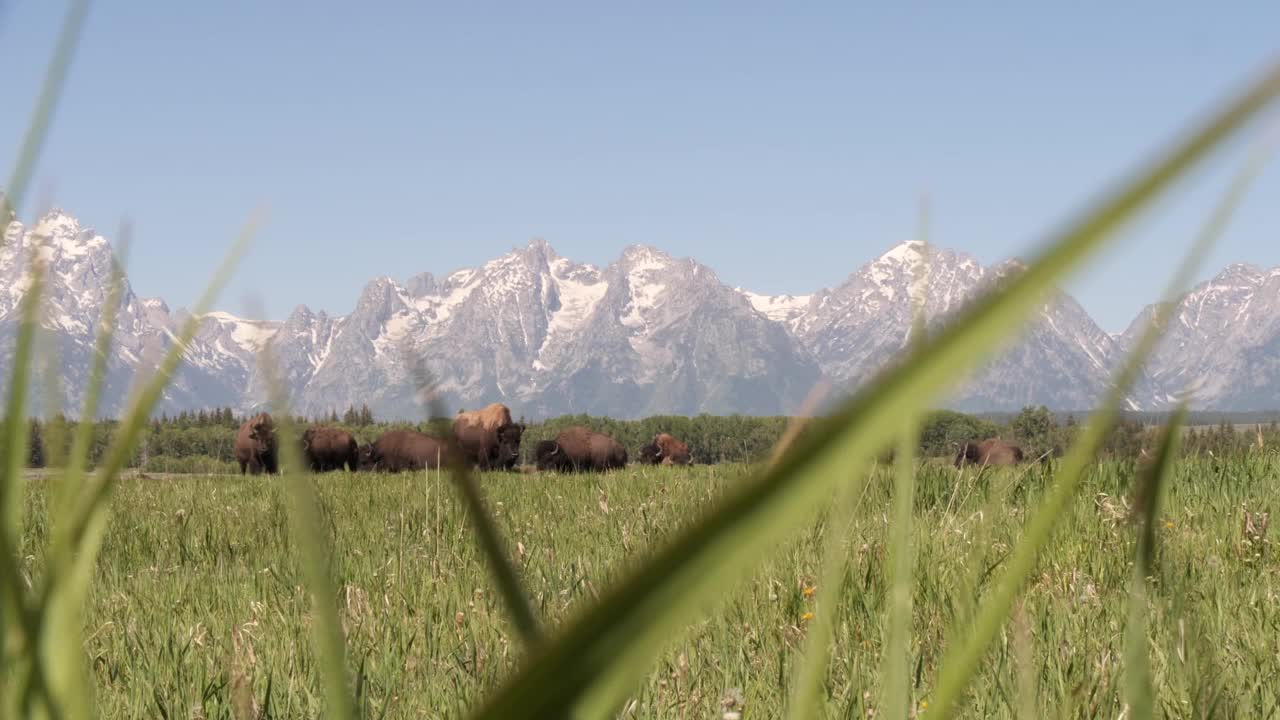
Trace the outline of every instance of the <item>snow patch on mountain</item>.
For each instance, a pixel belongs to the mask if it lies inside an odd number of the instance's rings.
[[[746,298],[756,310],[769,319],[784,324],[790,323],[807,310],[813,295],[781,295],[773,296],[754,293],[742,288],[734,288]]]

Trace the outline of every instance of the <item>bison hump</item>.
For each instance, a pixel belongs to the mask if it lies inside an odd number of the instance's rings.
[[[494,403],[479,410],[463,412],[459,413],[454,422],[455,428],[470,426],[480,427],[488,431],[493,431],[505,425],[511,424],[511,415],[508,407],[499,403]]]

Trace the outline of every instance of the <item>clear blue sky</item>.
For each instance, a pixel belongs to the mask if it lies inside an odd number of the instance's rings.
[[[918,194],[933,195],[933,240],[992,262],[1032,247],[1071,210],[1275,55],[1280,3],[1195,3],[778,3],[771,10],[743,3],[644,3],[619,11],[598,3],[103,2],[96,3],[28,207],[44,194],[107,234],[127,214],[137,229],[130,274],[136,290],[181,305],[191,302],[238,227],[258,202],[270,207],[269,223],[220,306],[238,312],[254,296],[278,319],[299,302],[340,314],[350,310],[366,280],[474,265],[540,235],[569,257],[604,264],[630,243],[646,243],[708,263],[727,282],[765,292],[803,292],[831,285],[914,230]],[[1241,153],[1236,149],[1095,270],[1068,286],[1106,330],[1121,330],[1159,286]],[[9,110],[0,115],[0,165],[8,167],[38,82],[64,7],[53,0],[13,0],[0,11],[0,58]],[[1212,271],[1233,260],[1280,266],[1280,170],[1272,168],[1211,260]]]

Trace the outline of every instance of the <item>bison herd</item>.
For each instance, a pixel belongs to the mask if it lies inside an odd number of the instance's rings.
[[[397,472],[439,468],[459,460],[479,470],[513,470],[519,462],[520,447],[525,425],[513,422],[508,407],[495,403],[480,410],[459,413],[452,424],[450,438],[446,440],[411,430],[391,430],[361,447],[350,432],[330,427],[310,427],[302,433],[300,450],[304,463],[315,473],[335,470]],[[575,425],[560,432],[555,438],[539,441],[533,448],[537,470],[564,472],[606,471],[625,467],[629,459],[626,447],[610,436]],[[279,468],[277,441],[271,415],[262,412],[244,421],[236,436],[234,452],[242,474],[277,473]],[[1002,466],[1019,464],[1025,459],[1022,449],[996,438],[960,444],[954,463],[957,468],[967,465]],[[660,433],[638,451],[639,463],[655,465],[689,465],[692,461],[688,446],[668,433]]]
[[[304,462],[314,473],[335,470],[398,472],[439,468],[459,460],[479,470],[514,470],[518,464],[525,425],[513,421],[508,407],[495,403],[480,410],[459,413],[451,425],[451,438],[443,439],[412,430],[390,430],[362,447],[350,432],[330,427],[310,427],[301,434],[300,451]],[[537,469],[566,472],[605,471],[624,467],[629,459],[626,448],[609,436],[575,425],[534,446]],[[271,416],[261,412],[245,421],[236,435],[234,452],[242,474],[277,473],[279,468],[277,440]],[[639,460],[645,464],[686,465],[692,462],[688,446],[669,434],[661,433],[639,451]]]

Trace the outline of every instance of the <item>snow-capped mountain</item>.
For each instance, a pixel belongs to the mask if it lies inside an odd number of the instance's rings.
[[[45,403],[57,401],[58,409],[78,413],[83,406],[101,315],[109,294],[113,263],[112,250],[106,239],[91,228],[83,228],[70,214],[54,209],[29,228],[15,222],[8,225],[0,252],[0,282],[6,290],[0,293],[0,366],[10,368],[21,314],[20,301],[31,284],[30,263],[38,257],[44,269],[45,284],[40,311],[42,333],[41,357],[57,357],[60,371],[53,379],[40,371],[46,366],[38,360],[30,402],[34,412],[43,412]],[[261,338],[246,341],[245,328],[268,327],[269,323],[244,322],[227,315],[205,319],[184,365],[161,399],[162,410],[241,404],[245,394],[244,376]],[[186,314],[173,315],[163,300],[138,298],[126,281],[110,354],[101,413],[118,414],[127,402],[138,369],[154,370],[169,347]]]
[[[294,409],[311,415],[367,403],[382,418],[420,418],[425,395],[416,368],[424,365],[432,376],[431,391],[450,409],[502,401],[527,418],[584,412],[625,418],[664,413],[793,413],[822,375],[851,391],[901,355],[911,327],[911,297],[921,297],[929,328],[936,328],[977,295],[1022,267],[1016,260],[988,268],[965,254],[906,241],[857,270],[838,286],[805,295],[770,296],[728,286],[694,259],[673,257],[649,246],[631,246],[604,268],[573,262],[537,240],[484,264],[437,277],[425,272],[399,282],[386,276],[369,281],[349,314],[336,317],[298,305],[283,322],[247,320],[221,311],[204,315],[182,369],[160,404],[166,411],[228,405],[243,412],[263,405],[269,394],[259,355],[268,348]],[[1232,409],[1280,408],[1280,272],[1234,265],[1185,297],[1171,333],[1130,402],[1133,408],[1161,408],[1185,388],[1196,390],[1197,407]],[[57,405],[77,413],[86,392],[94,335],[108,291],[112,259],[108,240],[62,211],[52,211],[29,228],[11,223],[0,256],[0,367],[10,366],[22,298],[29,286],[28,262],[38,256],[48,269],[41,322],[45,344],[58,349]],[[1014,410],[1031,403],[1075,411],[1094,406],[1142,318],[1125,334],[1103,333],[1069,294],[1052,294],[1017,338],[999,349],[976,374],[960,383],[944,404],[965,410]],[[189,316],[155,298],[138,298],[126,282],[102,414],[122,412],[136,377],[153,369]],[[49,393],[32,392],[36,412]]]
[[[927,327],[937,327],[993,283],[1022,267],[1016,260],[988,269],[968,255],[911,241],[901,243],[849,276],[839,287],[809,295],[804,303],[792,297],[773,298],[750,295],[754,305],[784,323],[804,347],[817,359],[826,375],[845,387],[856,388],[902,353],[912,324],[913,297],[922,298]],[[1092,407],[1105,390],[1109,368],[1116,354],[1115,344],[1070,296],[1060,293],[1044,305],[1019,340],[1006,347],[948,400],[948,405],[968,410],[1015,410],[1029,404],[1078,409]]]
[[[678,260],[648,247],[628,247],[620,259],[603,269],[562,259],[545,241],[538,240],[476,268],[456,271],[439,281],[429,274],[418,275],[401,285],[386,277],[369,282],[352,313],[337,322],[299,307],[272,342],[283,359],[291,396],[303,412],[316,413],[368,402],[381,415],[411,417],[421,414],[419,380],[412,371],[420,361],[432,373],[433,389],[448,406],[469,406],[500,399],[531,418],[579,411],[625,417],[658,413],[784,413],[793,408],[819,377],[818,367],[788,336],[785,329],[756,312],[745,298],[719,282],[713,272],[691,260]]]
[[[1148,404],[1154,407],[1167,406],[1189,393],[1194,407],[1215,410],[1268,410],[1280,407],[1280,267],[1267,271],[1248,264],[1234,264],[1187,293],[1176,307],[1166,332],[1147,367],[1152,390]],[[1155,306],[1147,306],[1118,340],[1121,348],[1131,348],[1154,313]]]

